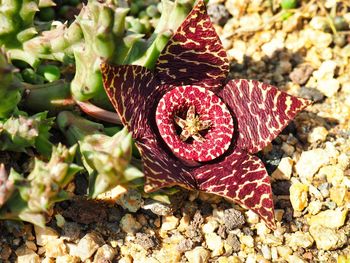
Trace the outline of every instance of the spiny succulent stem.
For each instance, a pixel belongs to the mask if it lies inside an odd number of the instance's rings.
[[[76,101],[77,104],[83,112],[90,116],[95,118],[101,120],[111,123],[116,124],[121,124],[121,121],[117,113],[108,111],[94,105],[87,101],[85,102],[80,101]]]

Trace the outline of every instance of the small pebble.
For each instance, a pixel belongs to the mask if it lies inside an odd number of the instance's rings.
[[[340,88],[340,84],[339,80],[332,78],[330,79],[323,79],[318,81],[317,85],[317,89],[325,95],[325,96],[330,97],[334,96],[338,91]]]
[[[239,240],[236,235],[235,235],[231,233],[229,233],[227,239],[226,237],[225,244],[227,244],[232,250],[232,252],[237,252],[241,250],[241,244]]]
[[[212,233],[216,231],[216,230],[219,226],[219,223],[214,219],[213,219],[210,217],[211,218],[207,223],[202,226],[202,230],[204,234]]]
[[[114,259],[116,254],[116,250],[107,244],[102,245],[104,246],[98,248],[94,257],[93,263],[110,262]]]
[[[63,240],[61,239],[55,239],[48,241],[45,246],[45,255],[48,257],[52,258],[56,258],[60,256],[65,256],[63,255],[67,254],[67,248]]]
[[[307,82],[311,75],[314,70],[312,66],[310,64],[304,63],[295,68],[289,75],[290,78],[293,82],[294,83],[301,85],[305,84]]]
[[[211,255],[213,257],[222,255],[224,251],[223,246],[224,248],[224,244],[220,236],[219,236],[215,233],[208,233],[210,234],[205,234],[205,239],[208,249],[212,251]]]
[[[123,231],[127,233],[134,234],[140,230],[142,226],[141,225],[131,214],[127,214],[123,216],[120,222],[120,226]]]
[[[25,247],[19,247],[15,252],[17,256],[17,263],[29,263],[27,262],[34,263],[40,263],[41,261],[39,255],[37,254],[33,251]]]
[[[344,172],[339,165],[329,165],[321,168],[318,174],[318,176],[325,176],[327,180],[327,182],[333,185],[341,185],[344,178]]]
[[[342,206],[344,202],[347,192],[348,192],[346,186],[342,185],[337,185],[332,187],[331,187],[329,191],[330,193],[330,199],[337,204],[338,207]]]
[[[136,190],[134,189],[130,189],[125,193],[121,195],[121,197],[115,202],[130,212],[135,212],[139,210],[141,208],[143,201],[141,194]]]
[[[315,225],[320,225],[329,228],[339,228],[343,226],[344,225],[348,210],[346,209],[343,210],[339,208],[335,210],[328,210],[322,211],[316,215],[312,216],[308,221],[309,222],[310,226]]]
[[[252,236],[245,235],[241,235],[239,238],[241,244],[251,248],[254,247],[254,240]]]
[[[180,219],[172,215],[168,216],[163,216],[162,218],[162,222],[161,231],[165,231],[164,232],[175,229],[178,226]]]
[[[316,243],[318,249],[325,250],[332,250],[340,248],[347,242],[347,238],[346,234],[342,231],[340,231],[322,226],[320,225],[312,225],[309,230]]]
[[[280,257],[281,257],[286,260],[293,252],[291,248],[287,246],[277,246],[277,251]]]
[[[153,235],[142,233],[137,233],[136,236],[135,243],[141,246],[146,250],[157,247],[159,243],[159,241],[155,235]]]
[[[283,216],[285,212],[283,209],[275,209],[275,220],[279,222],[282,222]]]
[[[36,237],[36,241],[37,245],[41,246],[45,246],[48,242],[48,241],[57,239],[59,235],[58,234],[53,228],[47,227],[43,228],[36,225],[34,225],[34,228]]]
[[[247,210],[249,211],[246,211],[247,222],[251,224],[255,224],[259,222],[260,219],[258,215],[251,210]]]
[[[325,127],[321,126],[317,126],[319,127],[314,127],[308,135],[308,137],[307,139],[309,143],[324,142],[326,139],[328,134],[328,130]]]
[[[172,210],[172,208],[167,204],[151,199],[146,199],[144,203],[141,207],[146,210],[150,210],[151,211],[155,214],[161,216],[163,216],[171,214]]]
[[[324,98],[325,97],[324,94],[315,88],[301,87],[301,88],[299,91],[298,95],[303,98],[311,100],[314,102],[321,102]]]
[[[189,263],[207,263],[210,257],[210,252],[204,248],[200,246],[199,246],[190,251],[185,252],[185,256]]]
[[[76,247],[72,246],[73,250],[74,251],[70,251],[71,255],[79,257],[82,261],[84,261],[91,257],[97,250],[99,247],[103,245],[104,241],[102,237],[98,234],[93,232],[89,233],[88,233],[77,243]]]
[[[305,233],[301,231],[297,231],[297,232],[289,234],[286,235],[286,244],[292,248],[295,252],[299,247],[306,248],[311,247],[314,242],[314,241],[310,234],[309,233]]]
[[[290,188],[290,200],[294,210],[298,211],[302,211],[308,204],[308,187],[305,185],[301,183],[293,183],[291,187]]]
[[[245,223],[245,219],[242,213],[242,212],[239,211],[233,208],[229,208],[231,209],[226,209],[224,212],[223,218],[223,222],[225,226],[228,230],[232,230],[236,228],[241,228]]]
[[[291,176],[293,167],[293,160],[289,157],[283,157],[281,160],[281,161],[277,168],[272,174],[272,178],[273,178],[277,180],[289,180]]]
[[[314,200],[310,202],[308,206],[308,210],[311,215],[315,215],[321,211],[322,207],[322,202],[319,200]]]
[[[214,23],[222,26],[222,25],[226,24],[226,23],[229,18],[229,14],[227,10],[224,5],[220,4],[210,4],[212,5],[208,5],[207,10],[208,14],[210,17],[212,22]]]
[[[261,250],[262,254],[265,259],[270,260],[271,258],[271,251],[270,247],[264,244],[263,244],[261,248]]]
[[[316,172],[324,165],[328,164],[330,161],[330,157],[326,150],[319,148],[311,150],[302,152],[302,153],[299,160],[298,161],[295,166],[296,171],[298,174],[301,180],[307,182],[311,182]]]
[[[60,256],[56,258],[55,263],[77,263],[81,262],[79,258],[80,257],[72,256],[67,254],[67,255]]]

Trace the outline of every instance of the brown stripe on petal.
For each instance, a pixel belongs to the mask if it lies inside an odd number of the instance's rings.
[[[219,163],[204,165],[194,170],[193,174],[196,179],[199,186],[200,190],[222,196],[231,200],[257,213],[263,220],[269,228],[274,229],[276,228],[274,217],[274,208],[271,187],[269,177],[262,162],[255,156],[249,154],[238,149],[236,150]]]
[[[196,186],[195,181],[192,176],[188,171],[189,168],[184,165],[183,163],[178,161],[175,157],[171,156],[166,152],[162,148],[162,147],[154,136],[149,136],[142,141],[137,143],[138,149],[140,150],[142,157],[144,172],[146,180],[144,188],[145,192],[152,192],[164,187],[170,187],[176,185],[189,189],[195,189]]]
[[[230,81],[224,88],[217,93],[231,110],[234,114],[236,118],[238,131],[237,147],[244,149],[251,153],[255,153],[259,151],[274,139],[288,124],[298,113],[311,104],[311,101],[289,95],[268,84],[263,83],[253,80],[238,79]]]
[[[155,90],[157,84],[152,72],[144,67],[132,65],[116,66],[111,65],[104,63],[100,65],[103,79],[104,87],[111,102],[120,116],[123,124],[127,126],[129,131],[132,131],[134,139],[142,137],[145,130],[146,123],[151,105],[146,101],[153,98],[151,95]]]
[[[157,76],[164,84],[183,85],[197,84],[207,88],[214,89],[220,87],[227,76],[229,71],[229,65],[227,55],[207,13],[204,2],[199,0],[197,5],[193,9],[182,24],[173,35],[159,57],[156,66],[156,72]]]

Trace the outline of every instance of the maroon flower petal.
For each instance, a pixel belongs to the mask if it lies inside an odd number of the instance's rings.
[[[312,103],[311,101],[289,95],[268,84],[263,83],[253,80],[238,79],[230,81],[224,88],[217,93],[224,101],[234,114],[236,118],[238,131],[238,136],[236,144],[240,149],[244,149],[251,153],[255,153],[259,151],[274,139],[288,124],[296,115],[299,112]]]
[[[190,84],[197,84],[209,88],[216,88],[222,85],[228,74],[229,70],[229,65],[226,53],[207,13],[203,0],[199,0],[197,4],[169,41],[158,59],[156,66],[156,73],[158,78],[165,84],[171,84],[179,86]]]
[[[132,132],[134,138],[140,138],[144,136],[146,123],[150,107],[147,103],[147,99],[150,99],[152,93],[154,93],[157,83],[152,72],[144,67],[132,65],[116,66],[110,65],[104,62],[101,66],[101,70],[103,78],[104,87],[110,100],[121,118],[122,123],[128,127],[128,130]]]
[[[269,228],[274,229],[276,228],[274,218],[274,208],[269,177],[262,162],[256,157],[238,149],[237,149],[228,156],[220,163],[204,165],[196,169],[193,173],[199,186],[200,190],[222,196],[231,200],[255,212],[262,218]]]
[[[159,140],[152,136],[148,136],[148,137],[141,141],[137,142],[138,149],[139,149],[141,154],[144,167],[143,171],[145,175],[146,180],[144,188],[145,192],[152,192],[164,187],[170,187],[176,185],[189,189],[195,189],[196,187],[195,181],[191,174],[188,171],[189,168],[185,166],[182,162],[180,162],[172,156],[165,152],[160,144]]]

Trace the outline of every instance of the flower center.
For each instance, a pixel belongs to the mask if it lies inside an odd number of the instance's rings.
[[[226,106],[219,97],[207,89],[196,86],[180,86],[168,91],[161,99],[158,104],[156,111],[156,122],[161,136],[165,142],[175,155],[182,159],[186,160],[203,162],[212,160],[220,156],[229,148],[232,138],[234,129],[232,116]]]
[[[180,116],[175,116],[175,121],[178,126],[181,127],[182,131],[180,135],[180,140],[184,141],[188,140],[191,137],[195,140],[199,142],[203,142],[205,140],[203,136],[199,133],[200,131],[207,130],[211,125],[211,121],[209,120],[200,120],[200,117],[195,115],[195,106],[191,105],[193,106],[190,106],[187,112],[186,118],[185,120],[179,117]]]

